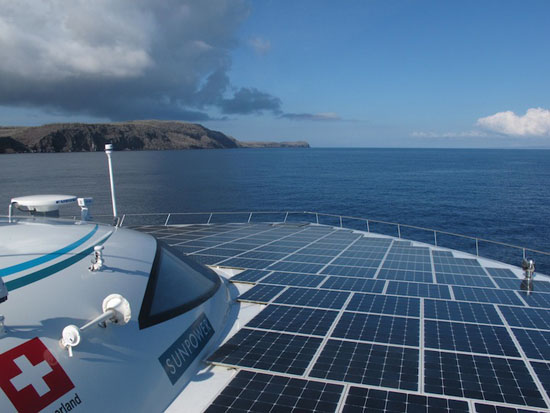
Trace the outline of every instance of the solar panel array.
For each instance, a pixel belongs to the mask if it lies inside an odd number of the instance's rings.
[[[485,267],[476,258],[464,254],[386,237],[317,225],[217,224],[179,227],[152,226],[137,228],[163,240],[199,262],[244,269],[230,280],[250,288],[239,297],[239,301],[267,304],[261,312],[209,357],[210,363],[238,368],[239,372],[209,408],[208,412],[223,411],[462,411],[491,412],[538,411],[550,409],[550,282],[535,280],[535,291],[528,294],[520,290],[519,270],[498,263]]]

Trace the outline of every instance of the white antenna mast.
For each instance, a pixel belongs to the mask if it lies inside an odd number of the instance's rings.
[[[118,216],[117,211],[115,194],[114,181],[111,156],[113,146],[112,144],[105,144],[105,152],[107,156],[108,160],[109,172],[110,181],[110,185],[112,201],[112,206],[115,226],[118,224]]]

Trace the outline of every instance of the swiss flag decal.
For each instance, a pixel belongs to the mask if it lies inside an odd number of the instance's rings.
[[[39,338],[34,338],[0,355],[0,387],[18,411],[33,413],[41,410],[74,388],[73,383],[57,361]]]

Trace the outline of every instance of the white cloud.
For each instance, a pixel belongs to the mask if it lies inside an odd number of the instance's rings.
[[[260,37],[254,37],[250,39],[249,40],[249,45],[253,48],[256,53],[262,55],[268,53],[271,48],[271,42],[268,40],[264,39]]]
[[[550,136],[550,111],[542,108],[529,108],[524,116],[519,116],[511,111],[500,112],[490,116],[478,119],[477,124],[485,129],[505,135],[522,136]]]
[[[341,121],[342,119],[337,113],[331,112],[324,112],[318,113],[313,114],[309,113],[286,113],[280,116],[284,118],[292,120],[298,120],[321,121]]]
[[[231,64],[231,50],[238,45],[237,29],[250,13],[248,0],[0,0],[0,106],[36,107],[68,113],[76,113],[116,120],[152,118],[194,120],[209,119],[206,111],[213,108],[224,113],[260,113],[265,110],[280,113],[280,101],[270,94],[251,87],[236,87],[231,84],[228,74]],[[269,44],[264,41],[257,44],[259,48],[267,49]]]
[[[480,137],[485,137],[490,136],[485,132],[477,130],[469,130],[471,131],[457,132],[432,132],[416,131],[411,133],[411,137],[426,138],[457,138]]]

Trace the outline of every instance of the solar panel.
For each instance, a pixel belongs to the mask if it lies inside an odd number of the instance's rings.
[[[398,389],[418,390],[418,367],[419,355],[418,349],[394,346],[329,339],[310,373],[310,377],[315,377],[352,383],[358,383]]]
[[[416,298],[408,297],[391,296],[372,294],[365,294],[355,293],[345,310],[352,311],[397,315],[417,317],[420,315],[420,299]]]
[[[433,276],[431,272],[426,272],[407,270],[399,270],[382,268],[379,272],[377,276],[378,279],[385,279],[416,282],[429,283],[433,281]]]
[[[428,396],[395,392],[369,388],[362,388],[351,386],[344,404],[343,413],[368,412],[402,412],[406,413],[423,412],[462,412],[466,413],[470,412],[468,403],[464,401]]]
[[[336,265],[350,266],[363,267],[369,267],[376,268],[381,264],[381,259],[365,259],[361,258],[343,257],[339,257],[334,260],[331,264]]]
[[[315,287],[319,285],[325,278],[324,276],[304,274],[291,273],[283,272],[274,272],[261,280],[261,284],[276,284],[290,286]]]
[[[300,253],[298,254],[293,254],[285,258],[284,261],[300,262],[305,263],[327,264],[329,262],[334,258],[330,256],[310,255]]]
[[[430,300],[428,299],[424,301],[424,318],[444,320],[467,322],[483,324],[491,324],[502,325],[501,319],[493,305],[487,304],[464,302],[459,302],[447,300]]]
[[[245,258],[234,257],[236,258],[230,258],[224,261],[220,261],[220,265],[228,267],[239,268],[260,269],[264,269],[270,266],[274,261]]]
[[[273,270],[290,272],[305,273],[315,274],[323,268],[323,264],[314,264],[291,262],[282,261],[275,263],[269,267],[269,270]]]
[[[505,327],[452,322],[425,320],[425,347],[436,349],[459,351],[474,353],[481,353],[517,357],[521,356]]]
[[[523,300],[531,307],[550,308],[550,294],[546,293],[538,292],[532,292],[528,293],[521,290],[519,293]]]
[[[261,303],[267,303],[281,292],[286,287],[275,285],[257,285],[252,288],[243,294],[238,297],[238,300],[243,301],[247,301]]]
[[[436,278],[437,282],[441,284],[446,284],[464,286],[482,287],[495,288],[495,285],[489,277],[485,276],[472,276],[468,275],[458,274],[436,273]]]
[[[533,359],[546,360],[550,360],[550,331],[527,330],[515,328],[512,331],[520,344],[527,357]]]
[[[550,330],[550,311],[541,309],[531,308],[512,307],[504,306],[499,306],[501,311],[509,325],[514,326],[528,328],[543,329]]]
[[[535,411],[519,408],[515,408],[507,406],[491,405],[475,403],[475,412],[478,413],[532,413]]]
[[[211,362],[217,364],[247,367],[270,371],[299,375],[304,373],[321,343],[322,339],[317,337],[310,337],[242,328],[228,342],[207,359]]]
[[[278,305],[269,305],[248,323],[246,327],[253,328],[257,328],[287,332],[323,336],[327,334],[338,313],[337,311]]]
[[[523,280],[518,278],[502,278],[494,277],[494,280],[501,289],[520,290],[520,287]],[[533,285],[534,285],[534,291],[539,292],[543,292],[550,293],[550,282],[539,280],[535,278]]]
[[[534,369],[546,392],[550,392],[550,363],[546,362],[536,362],[534,361],[530,363],[533,368]]]
[[[453,286],[452,288],[456,299],[464,301],[481,302],[512,305],[523,305],[523,303],[513,291],[483,288]]]
[[[380,293],[383,291],[386,281],[384,280],[377,280],[357,278],[348,277],[344,277],[330,276],[332,277],[327,277],[326,281],[321,284],[320,287],[321,288],[340,290],[356,291],[361,292],[376,292]]]
[[[302,411],[335,412],[343,390],[343,386],[315,381],[299,379],[247,371],[240,371],[205,412],[212,413],[232,411],[253,412],[275,412]]]
[[[486,268],[490,275],[494,277],[498,277],[509,278],[517,279],[518,278],[510,269],[496,268]]]
[[[213,265],[225,259],[225,257],[196,254],[192,254],[187,256],[189,257],[189,258],[199,263],[206,265]]]
[[[231,283],[232,282],[255,283],[270,273],[269,271],[255,270],[246,270],[230,278]]]
[[[344,312],[332,334],[332,337],[355,340],[383,343],[415,346],[419,346],[419,320],[415,318],[389,316],[385,315]]]
[[[345,266],[329,265],[320,273],[322,274],[333,275],[354,277],[363,278],[373,278],[376,273],[376,268],[355,267],[349,266]]]
[[[545,408],[547,407],[535,383],[523,361],[515,359],[426,350],[424,354],[425,376],[425,383],[424,390],[430,393],[439,394],[483,400]]]
[[[527,294],[520,289],[520,269],[486,267],[476,257],[456,258],[452,251],[440,251],[408,241],[361,235],[328,227],[300,225],[273,226],[252,224],[224,225],[174,228],[146,227],[147,231],[178,245],[179,250],[207,263],[222,260],[221,265],[247,269],[230,280],[258,284],[240,296],[238,300],[269,304],[209,358],[216,364],[254,370],[240,371],[207,411],[305,411],[320,410],[345,412],[364,411],[456,411],[505,412],[541,411],[548,408],[550,387],[550,283],[537,276],[534,292]]]
[[[423,283],[419,283],[395,281],[389,281],[388,287],[385,294],[387,294],[433,298],[451,299],[448,287],[446,285],[442,285]]]
[[[307,306],[330,309],[339,309],[343,307],[349,296],[349,292],[343,292],[335,291],[300,288],[296,288],[290,287],[274,300],[274,303],[288,304],[293,305]]]
[[[239,258],[248,258],[277,261],[281,259],[287,255],[289,254],[284,253],[276,252],[256,251],[249,251],[251,252],[246,252],[239,256]]]

